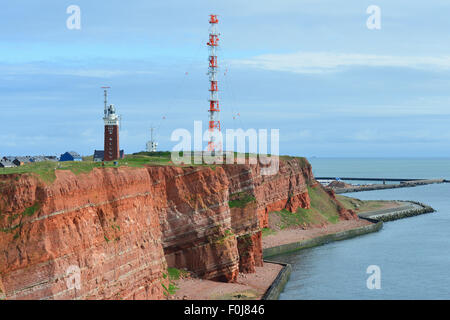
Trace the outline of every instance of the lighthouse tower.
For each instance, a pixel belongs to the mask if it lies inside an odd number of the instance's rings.
[[[119,139],[119,117],[116,113],[114,105],[107,105],[107,89],[110,87],[103,87],[105,100],[104,101],[104,119],[103,117],[105,127],[104,136],[104,161],[111,161],[116,160],[120,158]]]

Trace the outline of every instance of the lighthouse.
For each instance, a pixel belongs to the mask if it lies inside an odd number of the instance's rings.
[[[121,155],[119,145],[119,123],[120,119],[116,112],[115,106],[111,104],[108,107],[107,98],[107,89],[110,87],[103,87],[104,89],[104,119],[104,161],[111,161],[120,159]]]

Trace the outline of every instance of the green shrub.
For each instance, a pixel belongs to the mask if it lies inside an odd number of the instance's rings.
[[[229,207],[232,208],[245,208],[249,203],[257,201],[256,200],[256,198],[248,193],[243,192],[241,193],[235,194],[231,196],[234,199],[229,201]]]

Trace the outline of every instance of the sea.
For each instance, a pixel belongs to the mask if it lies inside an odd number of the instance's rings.
[[[359,300],[388,299],[404,299],[408,300],[425,299],[450,299],[450,183],[414,187],[351,193],[344,195],[366,200],[412,200],[431,205],[437,212],[385,223],[381,231],[354,238],[271,258],[273,260],[290,263],[293,269],[290,279],[280,296],[281,300],[313,299],[355,299]],[[431,159],[369,159],[365,158],[355,159],[311,158],[314,176],[382,178],[397,178],[426,179],[439,178],[450,179],[450,159],[441,158]]]

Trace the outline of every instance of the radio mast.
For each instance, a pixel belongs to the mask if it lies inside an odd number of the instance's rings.
[[[219,36],[217,29],[218,20],[217,15],[210,15],[210,28],[209,41],[207,44],[209,47],[209,68],[208,72],[210,83],[210,96],[209,103],[210,101],[209,116],[209,124],[208,128],[210,133],[210,139],[208,143],[208,151],[221,151],[222,147],[220,142],[216,143],[215,133],[220,132],[221,128],[219,117],[220,107],[219,109],[218,86],[217,76],[218,72],[218,62],[216,50],[218,48]]]

